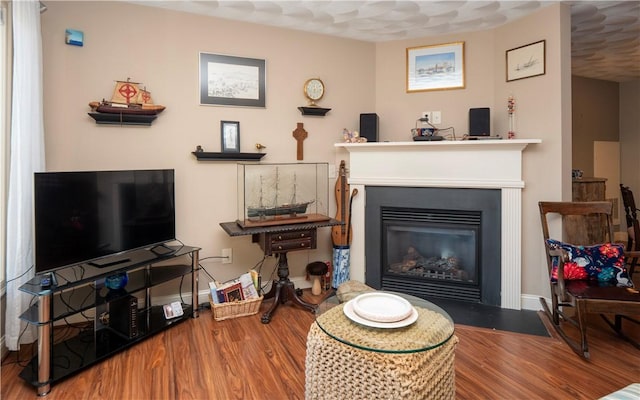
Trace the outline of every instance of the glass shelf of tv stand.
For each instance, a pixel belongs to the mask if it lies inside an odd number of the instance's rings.
[[[37,275],[20,287],[21,291],[37,296],[52,296],[53,312],[49,321],[58,320],[79,312],[84,311],[127,295],[191,273],[191,261],[177,264],[161,264],[150,268],[147,275],[147,266],[190,254],[199,249],[194,247],[186,246],[163,246],[163,252],[141,249],[113,257],[117,259],[126,259],[127,261],[102,268],[87,264],[80,264],[63,268],[53,271],[57,284],[47,288],[42,288],[40,283],[43,275]],[[125,292],[111,291],[104,287],[96,288],[93,283],[122,272],[126,272],[129,276]],[[48,322],[39,320],[37,302],[22,314],[20,318],[32,324],[40,324]]]

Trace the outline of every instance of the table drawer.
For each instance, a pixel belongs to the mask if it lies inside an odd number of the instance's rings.
[[[312,249],[316,248],[316,230],[302,230],[300,231],[296,231],[261,234],[258,240],[266,255],[290,251]]]
[[[276,241],[271,243],[271,252],[273,253],[285,251],[289,251],[306,249],[310,249],[313,246],[311,238],[304,238],[306,239],[292,240],[280,241]]]
[[[270,240],[272,243],[276,243],[280,241],[299,240],[305,239],[309,239],[315,236],[314,233],[316,232],[313,230],[307,230],[303,231],[296,231],[292,232],[276,233],[270,234]]]

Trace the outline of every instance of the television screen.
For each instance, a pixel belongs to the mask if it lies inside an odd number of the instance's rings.
[[[174,170],[134,170],[126,171],[54,172],[34,173],[35,258],[36,272],[42,272],[66,266],[93,261],[130,250],[155,246],[175,239],[175,215]]]

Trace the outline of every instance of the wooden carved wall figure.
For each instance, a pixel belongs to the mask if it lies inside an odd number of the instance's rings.
[[[297,127],[293,132],[293,136],[297,142],[297,160],[303,160],[303,141],[308,137],[308,133],[307,132],[303,127],[303,123],[297,123]]]

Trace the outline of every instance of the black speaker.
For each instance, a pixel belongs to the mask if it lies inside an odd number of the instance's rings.
[[[128,294],[127,296],[114,300],[109,303],[109,326],[115,331],[126,338],[131,339],[137,337],[139,333],[138,326],[138,301],[136,297]]]
[[[469,136],[490,136],[490,108],[470,108],[469,111]]]
[[[366,138],[368,142],[378,142],[378,115],[374,113],[364,113],[360,115],[360,136]]]

